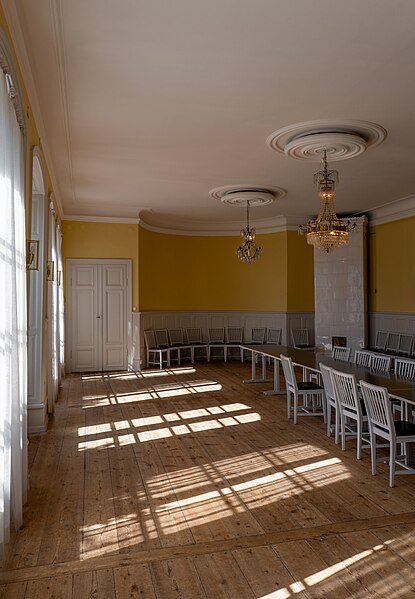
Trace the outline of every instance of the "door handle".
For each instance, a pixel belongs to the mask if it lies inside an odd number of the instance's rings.
[[[100,319],[101,319],[101,316],[98,316],[95,318]]]

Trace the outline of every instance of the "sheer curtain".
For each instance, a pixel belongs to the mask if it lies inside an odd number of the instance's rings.
[[[63,283],[62,245],[62,234],[60,225],[58,221],[56,229],[56,247],[57,269],[57,320],[58,326],[57,326],[58,370],[58,384],[60,385],[62,377],[64,376],[64,306]]]
[[[11,526],[18,528],[22,523],[22,508],[26,499],[27,485],[27,431],[26,416],[27,402],[26,379],[26,260],[23,151],[22,133],[17,122],[16,114],[8,93],[10,88],[2,71],[0,71],[0,205],[1,209],[0,226],[0,558],[4,553],[4,544],[8,541]]]

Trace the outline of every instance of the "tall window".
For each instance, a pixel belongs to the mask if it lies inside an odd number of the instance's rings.
[[[4,544],[8,541],[11,527],[19,527],[22,523],[22,507],[26,497],[27,472],[26,389],[26,261],[24,186],[23,134],[17,119],[15,90],[10,75],[4,74],[4,70],[0,69],[0,282],[0,546],[0,558],[4,550]],[[0,55],[0,63],[5,61]]]

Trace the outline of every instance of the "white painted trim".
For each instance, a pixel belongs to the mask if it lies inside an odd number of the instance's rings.
[[[102,222],[106,223],[123,224],[140,224],[140,218],[105,217],[95,216],[69,215],[65,215],[61,220],[67,221],[90,222]]]
[[[151,224],[146,222],[141,218],[139,222],[141,228],[154,232],[171,235],[184,236],[211,236],[215,237],[228,236],[234,236],[239,237],[241,229],[246,226],[246,221],[239,221],[215,223],[195,223],[195,230],[189,228],[191,224],[189,222],[183,223],[176,221],[172,227],[166,225],[160,226]],[[265,220],[255,220],[252,223],[256,230],[257,235],[298,230],[298,225],[288,221],[294,220],[289,218],[279,216]],[[299,216],[295,220],[302,221]]]
[[[387,223],[415,216],[415,194],[401,199],[385,204],[374,209],[365,211],[369,219],[369,227]]]
[[[72,267],[78,265],[84,265],[93,264],[97,265],[108,264],[113,264],[126,265],[127,271],[127,304],[126,309],[127,325],[127,368],[131,369],[134,359],[131,353],[133,350],[134,345],[132,337],[133,333],[132,306],[132,259],[80,259],[66,258],[66,304],[69,305],[71,294],[71,283]],[[65,369],[66,373],[72,372],[71,353],[72,346],[71,331],[71,312],[68,308],[65,313]]]
[[[39,404],[31,404],[27,406],[28,412],[28,434],[38,433],[42,432],[46,432],[48,425],[48,417],[46,408],[46,404],[43,403]]]

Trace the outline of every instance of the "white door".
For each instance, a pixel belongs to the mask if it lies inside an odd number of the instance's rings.
[[[128,267],[126,262],[87,262],[73,260],[68,266],[68,282],[70,289],[69,297],[70,343],[70,359],[72,372],[81,371],[126,370],[128,365],[127,350]]]

